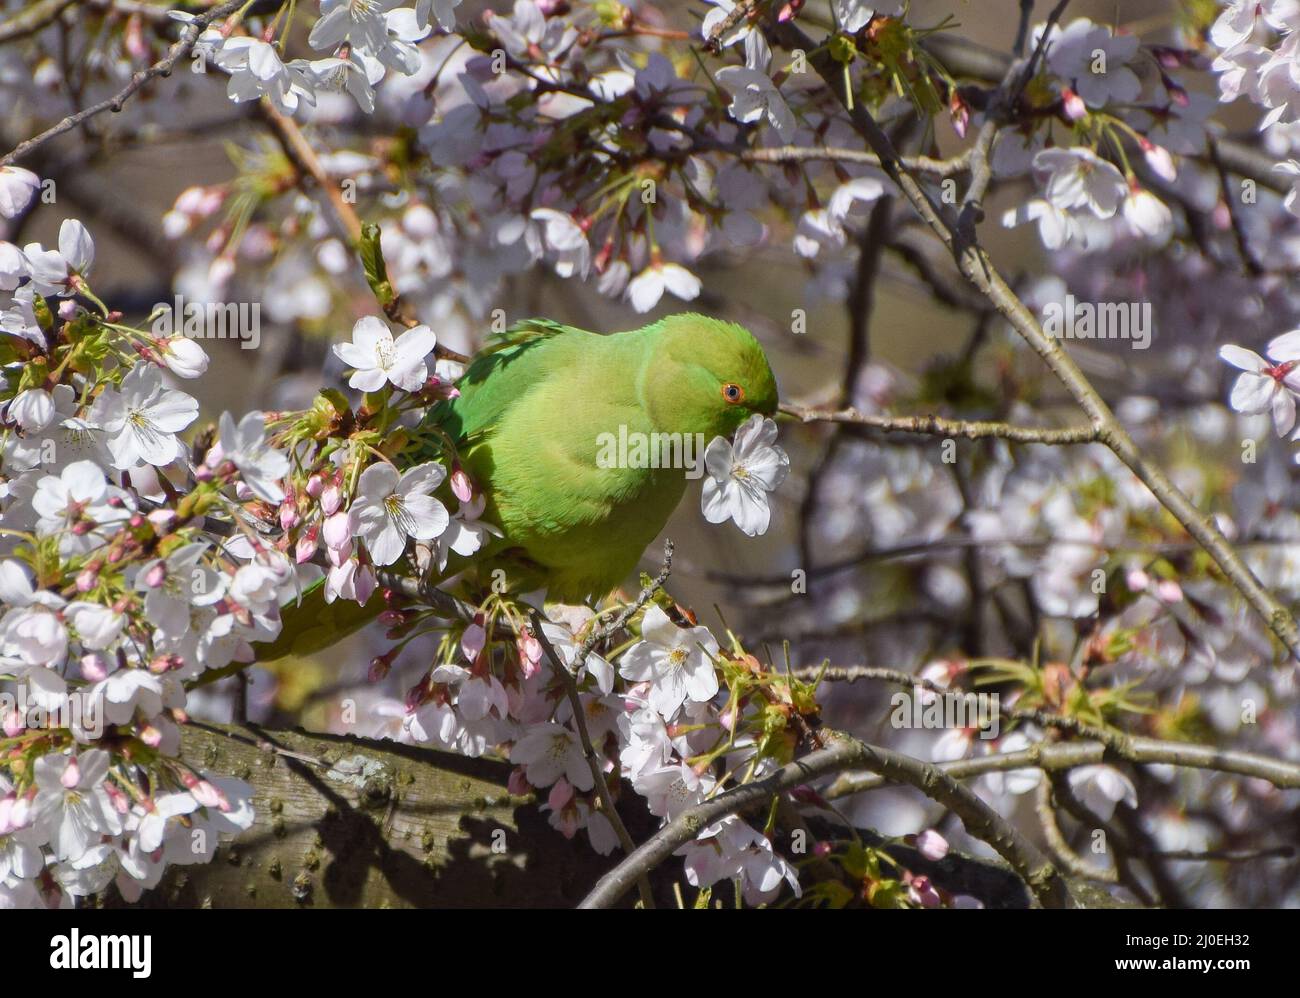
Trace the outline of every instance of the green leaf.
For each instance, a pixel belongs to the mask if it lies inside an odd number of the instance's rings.
[[[381,232],[380,227],[374,223],[363,224],[358,250],[367,282],[370,288],[381,306],[386,308],[396,300],[396,293],[389,280],[380,240]]]

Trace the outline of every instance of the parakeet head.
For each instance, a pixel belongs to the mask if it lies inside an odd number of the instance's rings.
[[[662,429],[679,432],[702,433],[708,438],[719,435],[728,437],[754,413],[771,416],[778,410],[778,389],[763,348],[748,330],[737,324],[693,313],[682,313],[666,317],[644,330],[653,342],[653,360],[645,381],[646,404]]]

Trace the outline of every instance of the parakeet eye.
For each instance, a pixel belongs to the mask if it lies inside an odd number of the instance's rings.
[[[744,398],[744,391],[742,387],[735,383],[726,383],[721,386],[721,391],[724,398],[728,403],[740,403]]]

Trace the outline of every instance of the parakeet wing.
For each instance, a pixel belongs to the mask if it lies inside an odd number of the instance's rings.
[[[458,383],[462,396],[432,410],[427,418],[450,434],[458,444],[467,445],[498,421],[502,413],[551,369],[546,359],[553,343],[569,336],[596,336],[547,319],[531,319],[517,323],[502,333],[494,335],[468,368]]]

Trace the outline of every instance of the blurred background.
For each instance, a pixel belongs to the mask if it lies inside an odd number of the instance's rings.
[[[938,438],[882,435],[788,422],[780,441],[791,456],[791,476],[775,495],[772,528],[755,540],[702,520],[697,482],[665,531],[678,550],[670,590],[712,628],[723,622],[744,635],[751,651],[794,666],[874,664],[913,672],[935,662],[992,655],[1067,661],[1098,625],[1097,615],[1055,605],[1038,578],[1065,556],[1036,498],[1018,507],[1009,497],[1021,472],[1067,482],[1076,496],[1115,470],[1094,453],[962,443],[957,464],[944,463]],[[706,290],[689,308],[743,323],[765,344],[786,402],[1063,425],[1077,420],[1068,399],[964,284],[904,205],[888,198],[856,220],[852,248],[832,260],[805,261],[790,248],[796,218],[774,205],[760,247],[708,253],[695,268]],[[1261,422],[1236,419],[1223,405],[1231,374],[1214,354],[1227,338],[1252,348],[1298,323],[1289,282],[1244,276],[1222,227],[1201,244],[1181,215],[1172,246],[1158,258],[1123,247],[1091,255],[1045,252],[1033,227],[1003,228],[1001,214],[1025,200],[1031,185],[1024,178],[996,184],[985,204],[981,241],[1031,305],[1069,290],[1088,300],[1151,301],[1156,325],[1152,350],[1137,353],[1125,342],[1071,342],[1069,350],[1141,440],[1168,461],[1180,485],[1224,513],[1244,482],[1260,504],[1292,496],[1290,455]],[[255,112],[225,99],[222,74],[178,72],[127,107],[48,144],[26,166],[57,183],[57,202],[20,220],[4,238],[53,244],[63,217],[81,217],[96,238],[95,288],[103,299],[139,318],[180,291],[195,300],[211,294],[213,257],[201,232],[176,231],[176,199],[194,186],[238,192],[276,153]],[[208,376],[190,386],[208,420],[228,410],[299,408],[342,373],[329,351],[375,303],[334,230],[301,222],[307,192],[280,197],[245,219],[248,262],[261,265],[258,283],[223,285],[225,299],[262,302],[261,346],[206,340],[213,362]],[[455,305],[401,290],[444,343],[470,353],[488,332],[490,309],[504,308],[512,320],[536,314],[601,332],[627,329],[685,306],[670,298],[648,316],[538,265]],[[251,696],[260,719],[336,729],[341,692],[370,703],[402,697],[402,668],[381,689],[363,685],[368,661],[383,645],[377,634],[364,634],[317,660],[284,662],[256,673]],[[18,42],[0,47],[6,148],[105,88],[121,68],[97,62],[93,40],[60,23],[42,68],[32,75]],[[1008,52],[1021,7],[1016,0],[946,3],[916,0],[908,22],[921,27],[952,17],[951,33],[1000,53]],[[385,107],[361,124],[324,103],[306,121],[323,146],[336,151],[348,140],[359,157],[410,138],[409,104]],[[1186,45],[1180,30],[1188,5],[1166,0],[1121,3],[1078,0],[1067,14],[1119,26],[1150,44]],[[883,738],[885,691],[854,684],[827,695],[827,722]],[[914,831],[924,819],[925,801],[886,789],[853,803],[851,816],[888,834]],[[1201,163],[1183,170],[1176,189],[1188,204],[1212,213],[1219,199],[1218,178]],[[1255,141],[1253,111],[1226,105],[1214,113],[1220,134]],[[1192,555],[1168,523],[1153,522],[1146,537],[1179,567]],[[398,212],[403,203],[380,182],[363,191],[362,218]],[[965,144],[943,117],[924,149],[904,130],[914,150],[950,156]],[[427,245],[426,281],[467,280],[460,260],[438,260],[436,241]],[[1289,545],[1267,571],[1288,597],[1300,578]],[[697,26],[705,5],[664,3],[654,9],[676,26]],[[1169,841],[1212,835],[1171,807]],[[1265,457],[1248,468],[1235,459],[1243,438],[1258,439]],[[1085,564],[1114,567],[1098,536],[1087,535]],[[139,22],[151,45],[166,33],[155,6]],[[931,739],[919,732],[898,736],[899,747],[927,755]],[[1182,78],[1190,89],[1216,94],[1213,75],[1188,72]],[[486,5],[469,1],[456,12],[462,24],[481,15]],[[225,690],[207,698],[214,716],[231,710]],[[1274,220],[1278,196],[1264,189],[1259,195]],[[998,536],[1025,542],[1010,559]],[[806,592],[791,590],[796,571],[806,572]],[[806,333],[793,332],[792,315],[806,314]],[[658,541],[642,567],[658,568]],[[1097,511],[1079,500],[1081,522]],[[1185,658],[1196,643],[1184,634]]]

